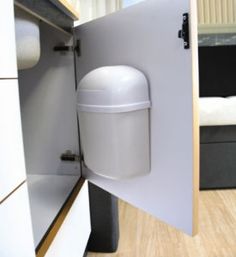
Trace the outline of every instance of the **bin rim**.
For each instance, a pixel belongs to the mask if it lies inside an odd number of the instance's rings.
[[[119,113],[135,111],[145,109],[151,108],[151,102],[149,101],[145,101],[143,102],[135,103],[120,105],[94,105],[78,104],[77,102],[77,107],[79,112],[84,112],[103,113]]]

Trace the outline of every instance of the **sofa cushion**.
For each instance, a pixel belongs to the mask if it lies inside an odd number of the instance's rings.
[[[231,96],[229,97],[200,97],[199,101],[200,121],[200,126],[209,126],[230,125],[236,125],[236,96]]]

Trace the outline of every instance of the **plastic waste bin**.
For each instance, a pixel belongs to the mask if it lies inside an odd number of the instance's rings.
[[[83,77],[78,86],[77,104],[77,108],[80,125],[80,136],[85,165],[93,172],[102,176],[114,179],[127,179],[148,174],[150,171],[150,147],[149,128],[150,118],[149,111],[151,105],[149,95],[149,89],[147,80],[144,74],[140,71],[134,68],[127,66],[108,66],[93,70]]]

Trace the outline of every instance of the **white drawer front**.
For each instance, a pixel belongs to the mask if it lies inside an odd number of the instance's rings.
[[[1,37],[0,44],[0,79],[3,78],[16,78],[17,76],[17,70],[16,53],[15,36],[14,15],[14,7],[13,0],[3,0],[1,1],[0,2],[0,33]]]
[[[68,214],[61,227],[49,248],[45,256],[46,257],[82,257],[84,253],[91,230],[90,221],[89,201],[88,194],[88,185],[86,180],[80,192],[72,206]]]
[[[1,165],[0,172],[0,201],[4,198],[10,193],[21,183],[26,179],[24,156],[22,133],[19,100],[18,83],[16,79],[4,80],[0,80],[0,145],[0,161]],[[0,1],[1,2],[8,2],[6,1]]]
[[[34,249],[32,229],[30,213],[28,197],[27,188],[26,184],[24,184],[18,189],[3,202],[0,206],[0,257],[35,257],[35,253]]]

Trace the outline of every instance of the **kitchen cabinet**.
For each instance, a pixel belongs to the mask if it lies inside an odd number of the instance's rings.
[[[53,176],[77,176],[78,183],[67,198],[66,204],[61,207],[48,230],[44,232],[45,236],[35,244],[37,256],[83,256],[90,230],[87,188],[87,182],[81,185],[83,178],[134,205],[187,233],[193,235],[197,233],[198,215],[198,160],[199,141],[198,134],[198,81],[196,4],[194,0],[174,1],[170,2],[150,0],[74,28],[73,35],[67,30],[54,26],[49,22],[40,24],[41,56],[38,64],[30,70],[19,71],[19,84],[26,168],[28,176],[27,182],[30,186],[30,177],[35,176],[31,185],[35,188],[45,188],[41,181],[54,181]],[[65,162],[60,159],[60,155],[71,150],[75,160],[84,153],[79,145],[78,126],[80,122],[76,115],[76,91],[79,81],[89,72],[99,67],[125,65],[134,67],[144,73],[148,81],[152,105],[150,115],[151,170],[148,175],[121,180],[110,179],[98,175],[87,167],[85,163]],[[36,198],[46,199],[44,203],[49,210],[51,205],[44,192],[51,190],[39,190],[40,194]],[[186,11],[189,15],[189,23],[186,22]],[[9,114],[9,110],[4,109],[3,115]],[[60,181],[57,185],[51,182],[51,186],[64,184]],[[23,158],[24,154],[20,152],[19,157]],[[33,223],[37,222],[32,214]],[[20,118],[19,107],[17,117]],[[78,184],[80,189],[76,191]]]

